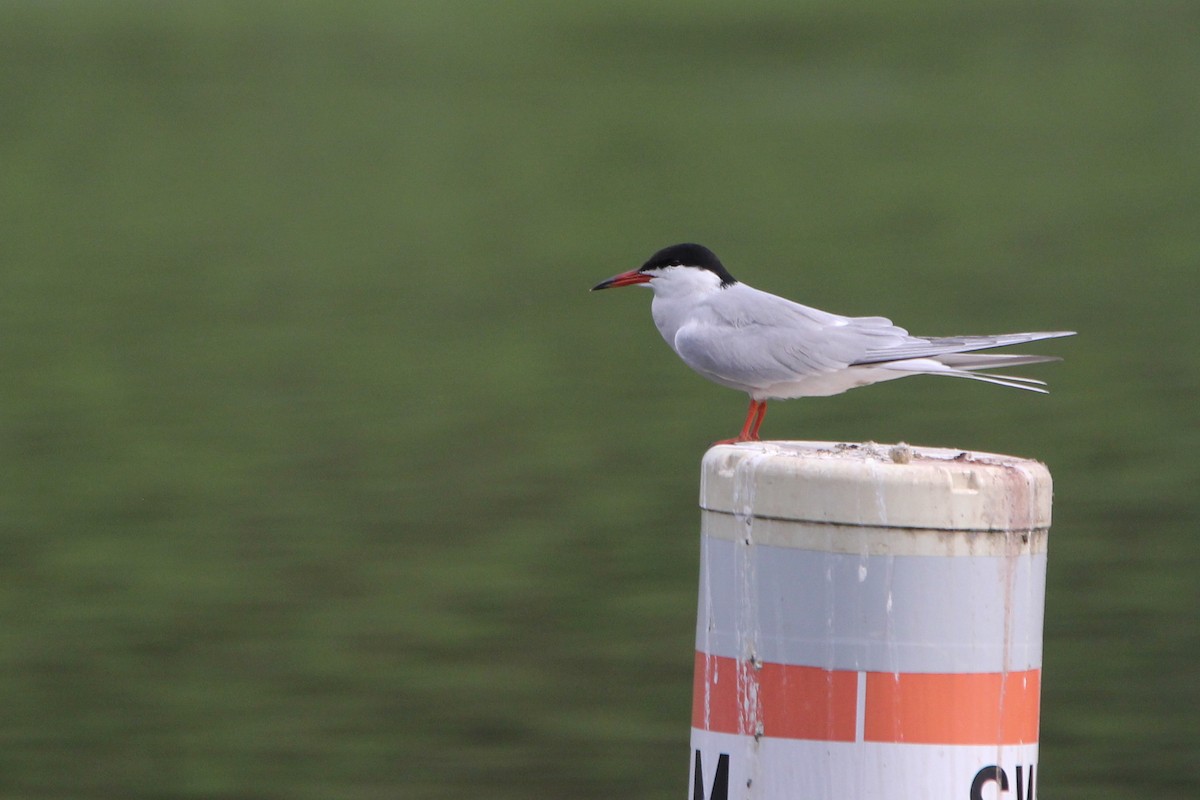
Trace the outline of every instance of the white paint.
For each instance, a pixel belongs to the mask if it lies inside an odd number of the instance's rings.
[[[855,742],[862,743],[865,739],[865,721],[867,673],[860,670],[857,675],[856,700]]]
[[[758,748],[756,773],[750,776],[742,759],[730,758],[729,788],[731,800],[929,800],[969,800],[971,785],[982,768],[1001,766],[1010,779],[1009,791],[1000,793],[994,782],[985,783],[982,794],[985,800],[1016,800],[1016,767],[1020,764],[1025,781],[1033,764],[1036,796],[1038,750],[1037,744],[1006,746],[955,746],[822,742],[764,738]],[[721,754],[738,754],[745,746],[742,737],[693,729],[691,738],[693,763],[696,750],[700,750],[706,800],[710,797],[716,765]]]

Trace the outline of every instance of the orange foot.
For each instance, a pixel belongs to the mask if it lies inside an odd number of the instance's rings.
[[[712,446],[721,445],[729,445],[742,443],[744,442],[759,441],[758,437],[740,437],[719,440],[712,443]]]
[[[736,438],[715,441],[712,445],[735,444],[752,441],[759,441],[758,431],[765,416],[766,406],[766,401],[760,401],[751,399],[749,408],[745,422],[741,431]]]

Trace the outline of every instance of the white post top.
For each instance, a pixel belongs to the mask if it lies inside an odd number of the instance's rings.
[[[1050,473],[1041,462],[1005,455],[919,446],[795,441],[768,441],[713,446],[703,458],[700,505],[704,510],[765,518],[874,527],[969,531],[1025,531],[1050,527],[1052,486]]]

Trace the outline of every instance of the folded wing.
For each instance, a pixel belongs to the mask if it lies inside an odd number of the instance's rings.
[[[727,290],[693,314],[692,320],[677,332],[674,342],[675,351],[692,368],[719,382],[740,388],[760,386],[843,370],[873,353],[901,345],[909,338],[907,332],[884,317],[845,317],[798,304],[739,284]]]

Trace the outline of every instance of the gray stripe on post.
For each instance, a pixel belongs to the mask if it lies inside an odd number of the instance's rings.
[[[702,546],[696,646],[700,652],[742,659],[754,656],[764,661],[829,669],[889,672],[999,672],[1041,667],[1046,557],[1044,549],[1008,555],[968,555],[952,557],[835,552],[739,542],[704,535]]]

